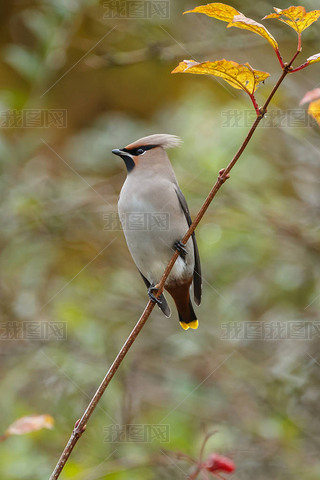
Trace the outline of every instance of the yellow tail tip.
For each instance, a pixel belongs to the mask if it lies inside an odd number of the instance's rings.
[[[190,323],[180,322],[181,327],[185,330],[188,330],[189,328],[193,329],[197,329],[198,327],[198,320],[193,320],[195,321],[188,322]]]

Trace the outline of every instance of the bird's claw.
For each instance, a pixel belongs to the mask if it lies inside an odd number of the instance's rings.
[[[184,259],[185,257],[188,253],[186,249],[186,248],[185,244],[181,243],[183,242],[179,240],[174,243],[174,249],[178,251],[179,255]]]
[[[150,299],[151,300],[158,305],[161,305],[162,303],[162,301],[153,294],[153,292],[157,292],[158,290],[157,286],[153,284],[148,288],[148,292],[147,292]]]

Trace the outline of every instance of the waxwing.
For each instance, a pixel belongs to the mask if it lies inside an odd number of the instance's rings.
[[[127,177],[121,190],[118,205],[120,219],[130,253],[148,289],[148,296],[157,303],[164,314],[169,318],[171,311],[163,294],[157,299],[154,294],[157,285],[175,250],[179,251],[179,256],[172,270],[167,279],[164,287],[174,299],[178,312],[180,324],[185,330],[189,328],[196,329],[199,325],[190,298],[190,287],[193,280],[195,304],[199,305],[201,300],[201,271],[199,254],[195,234],[191,236],[186,245],[180,243],[191,223],[191,219],[187,203],[180,189],[170,161],[165,150],[180,145],[181,141],[177,136],[165,134],[155,134],[140,139],[120,149],[115,149],[111,151],[124,160],[127,170]]]

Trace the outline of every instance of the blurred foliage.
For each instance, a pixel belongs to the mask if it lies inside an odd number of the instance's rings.
[[[170,1],[170,19],[105,19],[106,3],[93,0],[18,1],[2,2],[0,112],[34,109],[66,109],[68,128],[0,128],[1,196],[1,325],[31,322],[67,322],[66,340],[1,339],[1,404],[0,434],[16,419],[25,415],[46,413],[54,416],[56,428],[13,437],[1,444],[0,478],[4,480],[29,480],[48,478],[74,425],[144,307],[148,297],[129,254],[121,231],[109,228],[108,219],[115,215],[118,195],[125,176],[125,168],[110,150],[152,133],[172,133],[183,137],[184,145],[170,154],[179,182],[193,213],[197,212],[221,168],[232,158],[248,130],[253,109],[245,96],[216,80],[169,74],[184,57],[202,61],[226,58],[267,71],[272,75],[257,91],[258,104],[263,102],[279,75],[278,61],[266,41],[247,32],[233,29],[202,15],[180,15],[199,4],[192,0]],[[169,450],[197,457],[206,432],[215,430],[204,455],[214,451],[233,457],[237,467],[235,478],[261,480],[318,479],[320,474],[319,449],[319,387],[320,373],[319,334],[305,340],[297,338],[268,341],[253,339],[223,340],[226,325],[260,322],[319,322],[320,189],[319,128],[311,124],[298,104],[306,91],[317,87],[320,67],[316,65],[289,77],[273,101],[267,117],[197,230],[204,275],[203,303],[197,310],[201,327],[195,332],[182,332],[175,313],[168,320],[156,309],[101,401],[61,478],[78,480],[185,479],[190,465],[171,458]],[[105,430],[110,424],[169,425],[170,442],[107,442]],[[293,53],[297,41],[291,30],[278,22],[267,25],[278,41],[285,60]],[[270,11],[270,2],[235,1],[232,5],[257,21]],[[303,59],[319,51],[319,25],[315,24],[303,34]],[[280,110],[285,115],[278,128],[268,127],[270,118],[279,118]],[[303,3],[307,10],[318,8],[316,0]],[[275,6],[285,9],[289,4],[281,0]]]

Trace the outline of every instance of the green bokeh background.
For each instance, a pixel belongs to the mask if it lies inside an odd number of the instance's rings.
[[[226,29],[226,24],[202,15],[181,15],[199,2],[170,0],[170,18],[108,18],[107,2],[92,0],[18,1],[2,2],[0,112],[34,109],[65,109],[67,116],[67,128],[0,128],[1,314],[1,433],[16,419],[28,414],[47,413],[55,418],[55,428],[13,437],[0,444],[0,480],[31,480],[48,478],[74,425],[142,311],[147,300],[145,288],[130,257],[121,230],[110,229],[108,220],[115,215],[118,196],[126,174],[123,163],[110,151],[151,133],[173,133],[184,139],[183,147],[169,152],[176,174],[193,214],[197,212],[221,169],[228,163],[244,139],[252,119],[252,106],[245,94],[220,81],[200,76],[169,74],[183,58],[201,60],[230,59],[270,72],[271,76],[257,91],[258,104],[262,104],[281,72],[271,46],[260,37],[238,29]],[[288,77],[275,97],[267,116],[197,230],[204,280],[202,305],[198,308],[199,330],[185,332],[179,327],[176,312],[168,320],[156,308],[96,410],[60,478],[84,480],[186,479],[192,465],[176,456],[178,451],[197,459],[206,432],[215,431],[205,448],[205,459],[212,451],[231,457],[237,466],[233,479],[317,480],[320,475],[319,391],[320,369],[319,340],[320,167],[319,128],[307,119],[306,108],[298,105],[305,92],[319,86],[319,64]],[[64,322],[68,331],[65,339],[9,339],[2,333],[8,322],[17,325],[45,322]],[[108,425],[166,425],[170,440],[109,442],[107,436]],[[278,40],[285,60],[290,59],[296,47],[295,32],[273,19],[264,23]],[[272,10],[271,2],[234,1],[231,5],[258,21]],[[303,59],[320,51],[319,21],[303,33]],[[248,323],[291,331],[283,340],[257,339]],[[240,329],[239,338],[226,339],[227,326]],[[307,10],[318,8],[318,1],[303,2]],[[291,4],[280,0],[274,5],[284,9]],[[234,112],[241,116],[236,124]]]

